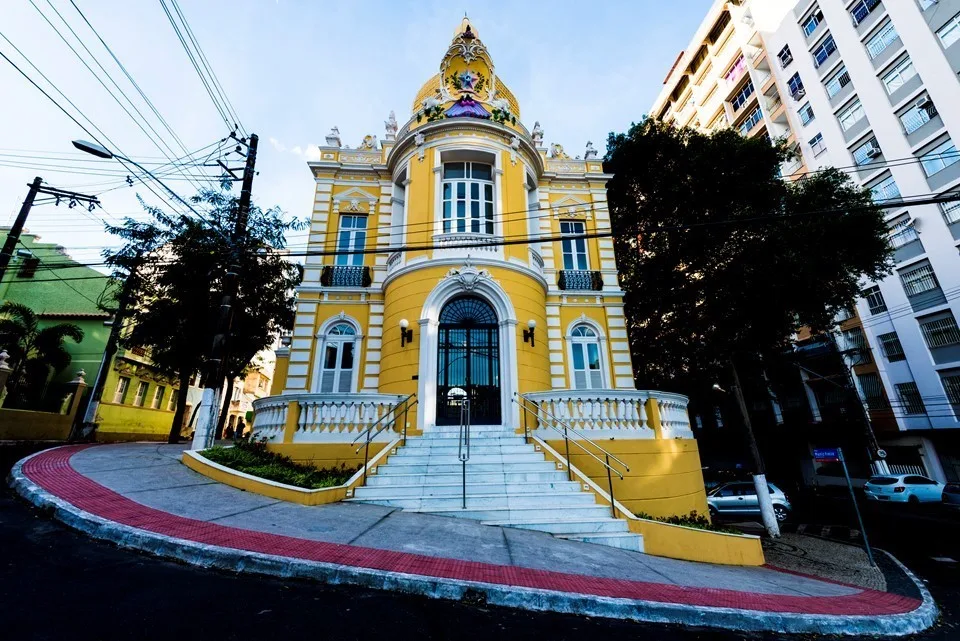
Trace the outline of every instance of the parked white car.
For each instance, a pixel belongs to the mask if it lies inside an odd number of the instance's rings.
[[[944,484],[920,475],[910,474],[874,476],[863,486],[867,499],[882,502],[895,502],[908,503],[937,502],[941,501],[944,488]]]

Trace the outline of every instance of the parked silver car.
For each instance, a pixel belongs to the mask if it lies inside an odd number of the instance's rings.
[[[707,496],[708,505],[711,517],[759,516],[761,511],[753,482],[733,482],[721,485],[713,489]],[[792,507],[784,492],[772,484],[768,483],[768,487],[773,505],[774,513],[779,523],[786,520]]]
[[[927,502],[940,502],[944,489],[944,484],[917,474],[892,474],[872,477],[864,486],[865,496],[870,500],[884,502],[916,503]]]

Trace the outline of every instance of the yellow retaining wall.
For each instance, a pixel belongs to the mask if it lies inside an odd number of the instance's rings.
[[[706,516],[708,511],[697,443],[694,439],[623,439],[598,441],[599,445],[625,462],[630,469],[621,480],[614,475],[613,480],[615,498],[634,513],[645,513],[655,517],[663,517],[689,514],[692,510]],[[571,463],[604,489],[608,486],[606,470],[600,463],[571,444]],[[550,446],[560,454],[564,454],[564,440],[547,440]]]
[[[359,453],[355,452],[357,446],[344,443],[267,443],[267,449],[287,457],[298,463],[307,464],[319,468],[327,468],[345,466],[350,469],[355,469],[364,463],[364,453],[362,449]],[[373,459],[385,448],[386,442],[372,442],[369,448],[369,459]]]
[[[352,495],[353,489],[363,483],[363,476],[359,471],[345,484],[329,488],[313,489],[300,488],[279,483],[240,472],[218,464],[191,450],[183,451],[182,461],[187,467],[211,479],[238,489],[281,500],[312,506],[338,502]],[[349,463],[349,457],[344,453],[345,444],[303,444],[292,446],[288,444],[287,448],[293,447],[304,448],[292,454],[307,458],[294,458],[299,462],[306,462],[317,465],[317,462],[342,460]],[[370,469],[385,461],[390,452],[399,441],[395,440],[390,443],[371,444],[369,465]],[[268,449],[277,451],[277,445],[269,445]],[[357,465],[361,465],[363,461],[361,452]],[[377,454],[373,453],[376,444]],[[325,464],[317,467],[330,467]],[[291,455],[283,450],[284,455]]]
[[[28,410],[0,409],[0,440],[66,440],[69,436],[73,418],[73,414],[61,414]]]
[[[174,413],[170,411],[110,403],[101,403],[98,409],[99,424],[96,434],[96,441],[101,442],[142,441],[166,441],[173,421]]]
[[[653,555],[686,560],[720,564],[750,566],[759,566],[765,563],[760,538],[755,536],[720,533],[648,520],[627,517],[631,532],[642,534],[645,553]]]

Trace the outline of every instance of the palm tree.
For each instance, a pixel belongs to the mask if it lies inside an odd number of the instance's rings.
[[[10,356],[10,360],[15,364],[9,380],[12,381],[11,391],[16,390],[24,379],[29,383],[39,382],[42,389],[51,375],[60,371],[70,364],[72,358],[64,346],[64,339],[69,338],[78,343],[82,341],[84,333],[81,328],[71,323],[62,323],[42,328],[38,327],[39,321],[38,315],[28,306],[18,303],[7,301],[0,305],[0,348],[6,349]]]

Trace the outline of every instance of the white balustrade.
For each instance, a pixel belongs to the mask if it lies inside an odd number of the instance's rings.
[[[262,399],[254,403],[254,431],[279,443],[286,422],[288,402],[296,401],[298,409],[297,427],[293,437],[293,443],[324,442],[350,442],[379,421],[404,397],[396,395],[378,394],[292,394]],[[381,434],[378,440],[390,439],[391,435],[388,430]]]
[[[252,433],[256,439],[265,438],[273,442],[281,442],[287,415],[288,399],[281,397],[268,397],[254,401],[254,415]]]
[[[688,397],[678,394],[659,392],[651,392],[652,396],[657,399],[663,438],[694,438],[687,409]]]
[[[542,425],[551,423],[562,429],[563,423],[591,439],[620,438],[655,438],[655,433],[647,415],[646,404],[651,398],[656,401],[659,409],[663,438],[693,438],[686,410],[688,399],[683,395],[654,391],[607,390],[558,390],[525,394],[526,398],[537,403],[540,409],[538,420],[543,438],[554,439],[560,435]]]

